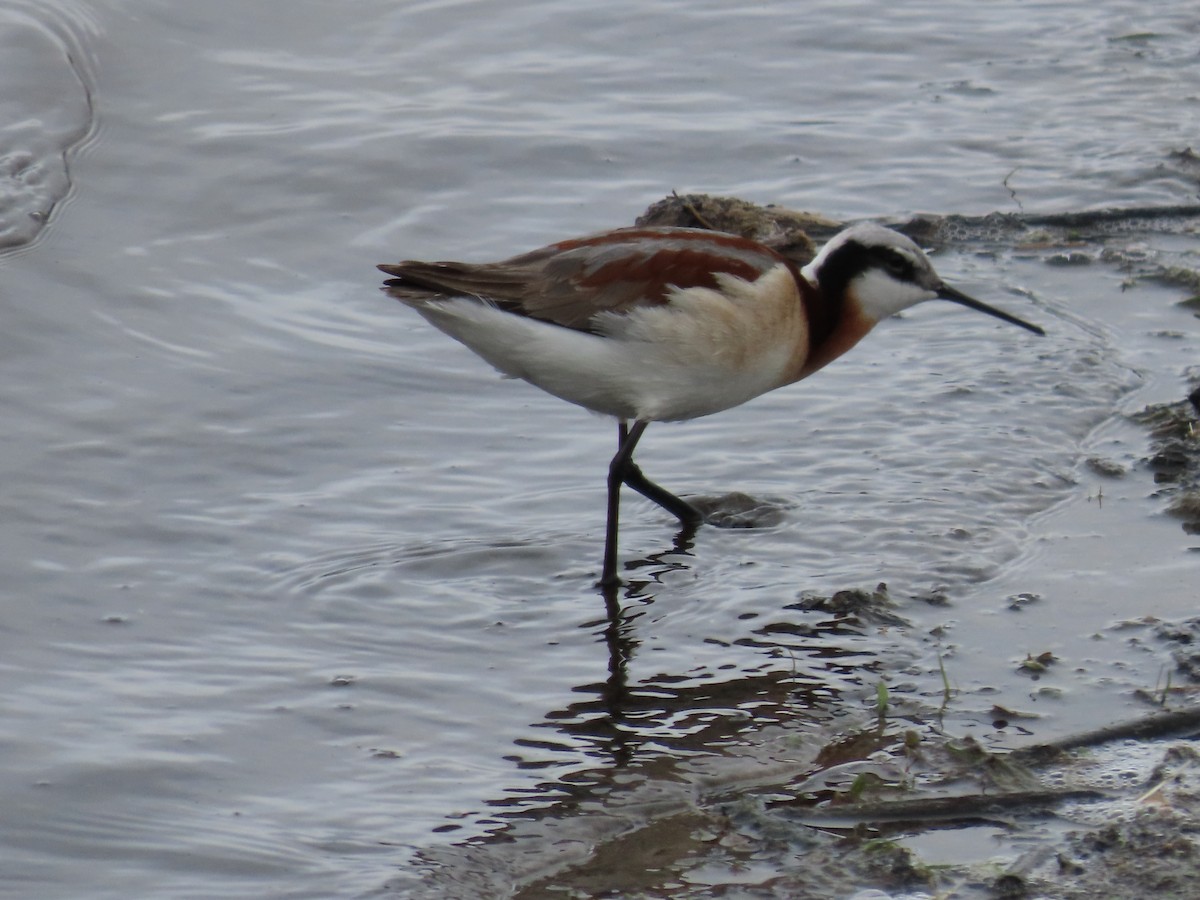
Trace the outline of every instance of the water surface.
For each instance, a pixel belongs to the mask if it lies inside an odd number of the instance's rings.
[[[639,456],[647,472],[685,494],[742,490],[781,505],[781,524],[751,531],[703,530],[681,547],[662,512],[631,499],[621,549],[634,566],[625,686],[635,710],[615,710],[597,575],[611,424],[506,380],[378,293],[374,263],[408,257],[486,259],[565,236],[625,224],[670,190],[723,193],[851,218],[1186,202],[1196,179],[1172,158],[1197,134],[1195,24],[1185,13],[1130,3],[725,4],[275,3],[53,2],[0,2],[0,246],[4,588],[1,653],[5,893],[23,897],[340,896],[415,889],[418,856],[495,832],[513,812],[554,809],[571,788],[711,753],[771,720],[822,728],[893,663],[887,631],[829,648],[771,628],[807,621],[790,607],[801,593],[887,585],[914,627],[905,635],[915,691],[937,690],[936,653],[945,654],[963,697],[950,727],[988,729],[980,713],[995,702],[1038,705],[1042,735],[1108,718],[1162,668],[1166,656],[1113,646],[1076,679],[1059,676],[1067,701],[1033,697],[1013,660],[1048,647],[1080,663],[1092,637],[1125,616],[1189,614],[1196,559],[1143,471],[1098,490],[1084,459],[1099,452],[1133,466],[1144,448],[1123,413],[1182,393],[1182,370],[1196,359],[1196,330],[1175,289],[1127,285],[1117,266],[1051,267],[1044,252],[973,246],[943,251],[937,266],[961,288],[1045,325],[1047,339],[934,303],[888,324],[821,376],[707,421],[651,428]],[[1149,252],[1192,263],[1190,241],[1137,236]],[[1006,607],[1018,591],[1045,598],[1016,618]],[[934,627],[950,636],[913,650]],[[910,600],[944,594],[949,608]],[[1154,575],[1154,601],[1137,592]]]

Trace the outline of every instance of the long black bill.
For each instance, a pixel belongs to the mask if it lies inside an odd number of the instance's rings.
[[[990,315],[1015,325],[1019,326],[1039,335],[1046,334],[1042,328],[977,300],[947,285],[942,285],[937,291],[937,298],[954,302]]]

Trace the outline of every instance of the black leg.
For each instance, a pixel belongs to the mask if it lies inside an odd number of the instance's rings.
[[[626,464],[624,483],[645,497],[673,514],[685,526],[696,526],[704,522],[703,514],[692,505],[648,479],[637,465],[632,463],[632,449]],[[619,449],[625,444],[629,431],[626,421],[619,421]],[[641,423],[644,432],[646,423]]]
[[[619,423],[619,444],[617,452],[612,459],[609,466],[606,540],[602,576],[600,582],[603,587],[621,583],[617,573],[617,565],[620,489],[625,480],[633,452],[648,423],[637,420],[631,429],[623,419]]]
[[[647,478],[636,464],[629,462],[624,480],[625,484],[674,515],[685,526],[697,526],[704,521],[703,514],[692,505],[661,487]]]
[[[617,574],[617,553],[619,513],[619,497],[621,485],[625,484],[674,515],[684,527],[693,530],[704,521],[703,514],[692,505],[648,479],[632,460],[634,450],[648,424],[644,421],[635,421],[632,428],[622,419],[618,424],[618,449],[610,464],[608,480],[608,502],[605,555],[601,585],[620,584]]]

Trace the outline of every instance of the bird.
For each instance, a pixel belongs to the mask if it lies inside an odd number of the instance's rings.
[[[805,379],[851,349],[880,321],[931,298],[954,302],[1044,336],[1043,328],[975,299],[943,281],[922,249],[906,235],[874,222],[861,222],[839,232],[803,267],[757,240],[708,229],[664,226],[621,228],[561,241],[496,263],[406,261],[377,267],[388,276],[381,289],[505,374],[523,380],[559,398],[617,420],[619,445],[608,467],[605,544],[600,587],[617,586],[620,489],[625,485],[674,515],[685,528],[696,528],[705,518],[698,508],[645,476],[632,457],[649,423],[689,420],[731,409],[767,392]]]

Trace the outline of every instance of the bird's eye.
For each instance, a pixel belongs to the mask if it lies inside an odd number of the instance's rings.
[[[890,249],[885,249],[878,255],[883,268],[892,276],[902,280],[912,280],[912,264],[904,255]]]

